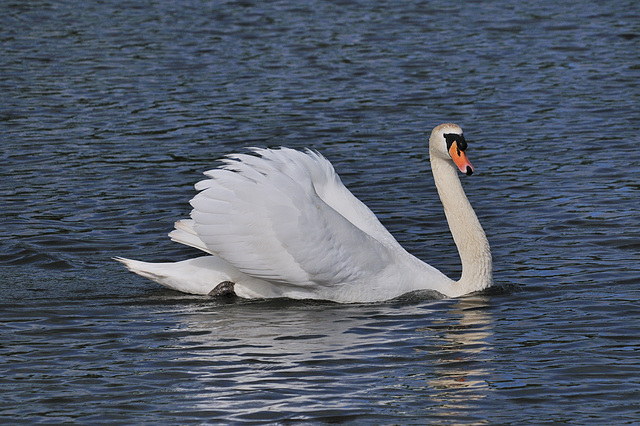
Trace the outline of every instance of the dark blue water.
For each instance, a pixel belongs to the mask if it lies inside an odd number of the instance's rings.
[[[631,423],[640,420],[640,243],[639,239],[640,7],[635,1],[587,2],[287,2],[90,2],[4,1],[0,6],[0,202],[2,221],[0,256],[0,423],[62,422],[139,424],[345,422],[384,424],[424,424]],[[196,255],[166,238],[175,220],[188,216],[193,183],[223,155],[254,145],[317,149],[332,161],[347,186],[365,202],[408,250],[454,277],[460,273],[459,261],[434,189],[427,157],[425,131],[446,120],[463,125],[476,173],[462,181],[492,244],[497,289],[452,301],[421,293],[381,304],[341,305],[320,302],[215,300],[171,292],[126,271],[110,257],[123,256],[152,261],[175,261]]]

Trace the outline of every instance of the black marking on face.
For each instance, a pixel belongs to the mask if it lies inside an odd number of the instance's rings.
[[[455,141],[458,150],[464,152],[467,147],[467,143],[463,135],[454,133],[443,134],[445,138],[447,146],[447,150],[448,152]]]

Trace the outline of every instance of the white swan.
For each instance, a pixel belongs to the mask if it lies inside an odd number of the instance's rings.
[[[464,192],[456,169],[469,175],[474,171],[464,152],[467,145],[460,127],[454,124],[442,124],[433,129],[429,142],[429,154],[436,186],[462,263],[461,280],[455,281],[405,251],[368,208],[344,186],[329,161],[316,152],[301,152],[290,149],[253,149],[257,155],[242,154],[227,156],[224,166],[205,172],[209,179],[199,182],[195,188],[200,191],[191,201],[191,219],[179,221],[169,235],[174,241],[200,249],[209,255],[174,263],[151,263],[118,258],[129,270],[175,290],[196,294],[217,294],[231,291],[243,298],[266,298],[277,297],[322,299],[340,302],[369,302],[387,300],[415,290],[434,290],[448,297],[455,297],[487,288],[492,284],[492,259],[487,238]]]

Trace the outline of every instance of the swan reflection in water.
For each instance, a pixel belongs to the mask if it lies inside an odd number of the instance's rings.
[[[313,301],[276,300],[257,302],[238,301],[184,313],[184,323],[179,326],[181,354],[189,353],[175,361],[194,378],[178,385],[184,397],[190,400],[196,410],[211,410],[229,420],[240,420],[256,415],[262,418],[267,411],[276,419],[333,414],[339,416],[402,410],[432,416],[435,410],[444,416],[471,409],[490,395],[491,389],[487,383],[491,373],[485,367],[485,361],[492,357],[492,320],[488,310],[489,296],[473,295],[459,299],[433,300],[432,295],[421,294],[418,301],[407,299],[380,304],[346,305]]]
[[[444,321],[441,326],[445,328],[442,333],[441,355],[436,362],[436,377],[427,380],[428,385],[432,388],[439,391],[433,396],[434,400],[439,401],[453,409],[463,408],[470,400],[486,398],[490,393],[489,381],[492,375],[486,366],[490,364],[494,354],[492,345],[493,331],[492,317],[488,311],[490,297],[482,295],[473,295],[468,297],[457,300],[448,313],[455,317],[455,321]],[[433,331],[433,327],[423,330],[427,333]]]

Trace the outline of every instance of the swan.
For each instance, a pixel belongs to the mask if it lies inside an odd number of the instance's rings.
[[[459,125],[448,123],[434,127],[429,139],[429,155],[436,187],[462,264],[462,276],[456,281],[407,252],[378,220],[374,213],[353,195],[342,183],[330,162],[317,152],[309,150],[303,152],[287,148],[269,149],[252,148],[253,153],[229,155],[223,161],[223,165],[204,173],[209,178],[194,185],[198,193],[191,201],[191,218],[178,221],[169,236],[173,241],[202,250],[207,256],[173,263],[151,263],[116,257],[131,271],[172,289],[188,293],[206,295],[234,294],[243,298],[268,298],[321,299],[344,303],[385,301],[416,290],[434,290],[447,297],[457,297],[492,286],[492,257],[485,233],[463,190],[457,170],[470,176],[474,170],[466,155],[467,142]]]

